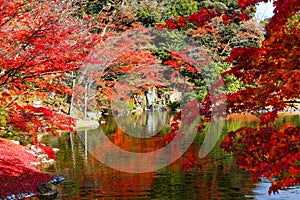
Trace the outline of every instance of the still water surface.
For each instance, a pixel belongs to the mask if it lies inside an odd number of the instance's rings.
[[[257,185],[253,183],[251,175],[237,168],[235,164],[234,156],[229,155],[221,150],[217,145],[213,150],[203,161],[203,166],[187,171],[180,168],[187,163],[189,158],[193,155],[197,155],[204,137],[204,135],[199,134],[185,154],[172,164],[160,170],[148,173],[128,173],[119,171],[106,166],[100,162],[95,157],[95,152],[91,155],[86,147],[93,139],[93,144],[97,141],[97,137],[100,133],[100,129],[105,132],[106,136],[116,145],[125,150],[133,152],[147,152],[154,151],[163,147],[166,143],[164,138],[170,129],[168,126],[172,114],[163,112],[145,113],[124,116],[116,118],[109,116],[105,124],[101,125],[98,129],[82,131],[75,133],[62,134],[56,137],[46,137],[43,142],[53,147],[59,148],[60,150],[57,156],[57,162],[45,171],[52,174],[58,174],[63,176],[67,179],[60,184],[58,199],[142,199],[146,198],[151,199],[273,199],[281,199],[280,196],[267,197],[267,189],[266,185]],[[227,121],[223,130],[223,134],[219,140],[221,141],[226,132],[236,129],[243,125],[247,125],[254,126],[257,122],[255,117],[238,116]],[[293,123],[300,124],[299,115],[278,120],[277,125],[281,126],[284,124]],[[292,197],[289,193],[283,198],[292,199],[297,199],[299,192],[297,189],[292,191],[297,195]],[[97,149],[97,145],[92,148]],[[122,159],[118,161],[122,164]],[[135,167],[133,162],[131,167]]]

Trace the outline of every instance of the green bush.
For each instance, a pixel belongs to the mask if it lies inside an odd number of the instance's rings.
[[[170,102],[169,101],[168,106],[172,111],[176,111],[176,109],[180,108],[180,103],[176,101],[174,102]]]
[[[199,11],[199,3],[198,1],[190,0],[173,0],[169,1],[166,1],[166,4],[167,10],[165,14],[166,19],[167,18],[170,18],[174,16],[187,16]]]
[[[158,30],[159,31],[154,30],[153,33],[155,37],[152,44],[152,52],[160,59],[164,62],[164,61],[168,60],[168,54],[173,51],[180,52],[184,49],[182,48],[188,47],[191,42],[189,37],[178,30],[174,30],[172,31],[166,30],[162,31]]]
[[[198,1],[190,0],[131,0],[126,2],[122,9],[131,12],[135,14],[138,20],[148,27],[150,26],[154,26],[158,23],[161,23],[170,18],[172,18],[175,16],[186,16],[198,11],[199,9],[199,5]]]

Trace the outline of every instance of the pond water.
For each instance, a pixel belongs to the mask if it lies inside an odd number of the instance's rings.
[[[108,116],[105,124],[102,124],[98,129],[81,131],[74,133],[66,133],[55,137],[53,136],[45,137],[43,142],[52,147],[61,149],[58,154],[56,163],[44,171],[48,173],[62,175],[66,180],[59,185],[59,192],[58,199],[148,199],[266,199],[283,199],[279,196],[267,196],[267,188],[265,183],[258,185],[253,183],[251,175],[237,168],[234,157],[226,153],[219,148],[219,143],[225,135],[227,131],[234,130],[243,125],[247,125],[254,126],[258,120],[255,116],[250,117],[239,115],[226,121],[221,137],[215,147],[208,156],[203,159],[203,164],[201,168],[194,168],[191,170],[182,170],[182,166],[187,163],[189,158],[193,155],[197,155],[205,135],[198,134],[193,143],[183,155],[173,163],[164,168],[146,173],[130,173],[117,170],[107,166],[99,161],[99,157],[105,152],[99,146],[104,144],[99,139],[99,135],[104,133],[113,144],[124,150],[137,153],[152,152],[164,147],[166,143],[165,137],[170,129],[169,124],[172,114],[167,112],[156,112],[152,113],[143,113],[117,117]],[[290,116],[292,117],[281,118],[277,123],[280,127],[284,124],[295,123],[299,125],[299,116]],[[134,169],[137,167],[134,162],[130,163],[124,158],[111,157],[110,159]],[[284,193],[284,199],[297,199],[299,196],[299,190],[294,189],[292,192],[294,196]],[[109,151],[109,147],[105,150]]]

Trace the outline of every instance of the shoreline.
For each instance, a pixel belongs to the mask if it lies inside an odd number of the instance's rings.
[[[245,112],[241,112],[243,113],[235,113],[229,114],[227,115],[226,120],[238,120],[251,122],[252,121],[258,121],[260,120],[258,115],[255,113]],[[284,117],[300,115],[300,112],[278,112],[278,117]]]
[[[90,129],[97,129],[99,126],[99,122],[95,120],[85,120],[77,119],[76,122],[75,131],[77,130],[81,130],[85,129],[83,130]]]
[[[279,117],[285,116],[289,116],[300,115],[300,112],[298,111],[296,112],[280,112],[278,113]]]

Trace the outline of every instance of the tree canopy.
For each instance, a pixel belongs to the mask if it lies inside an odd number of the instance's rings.
[[[74,125],[74,120],[63,113],[54,112],[50,107],[38,105],[34,106],[32,102],[42,100],[51,93],[60,96],[71,95],[72,91],[67,83],[70,73],[77,71],[82,61],[93,43],[94,38],[89,36],[88,29],[84,22],[79,21],[72,17],[71,8],[69,11],[65,11],[70,5],[57,1],[14,1],[1,1],[0,14],[1,23],[0,27],[1,33],[0,46],[1,44],[0,65],[0,83],[1,87],[0,92],[1,105],[0,116],[2,131],[7,131],[11,133],[17,132],[26,134],[44,131],[47,132],[55,132],[59,129],[64,130],[71,130]]]

